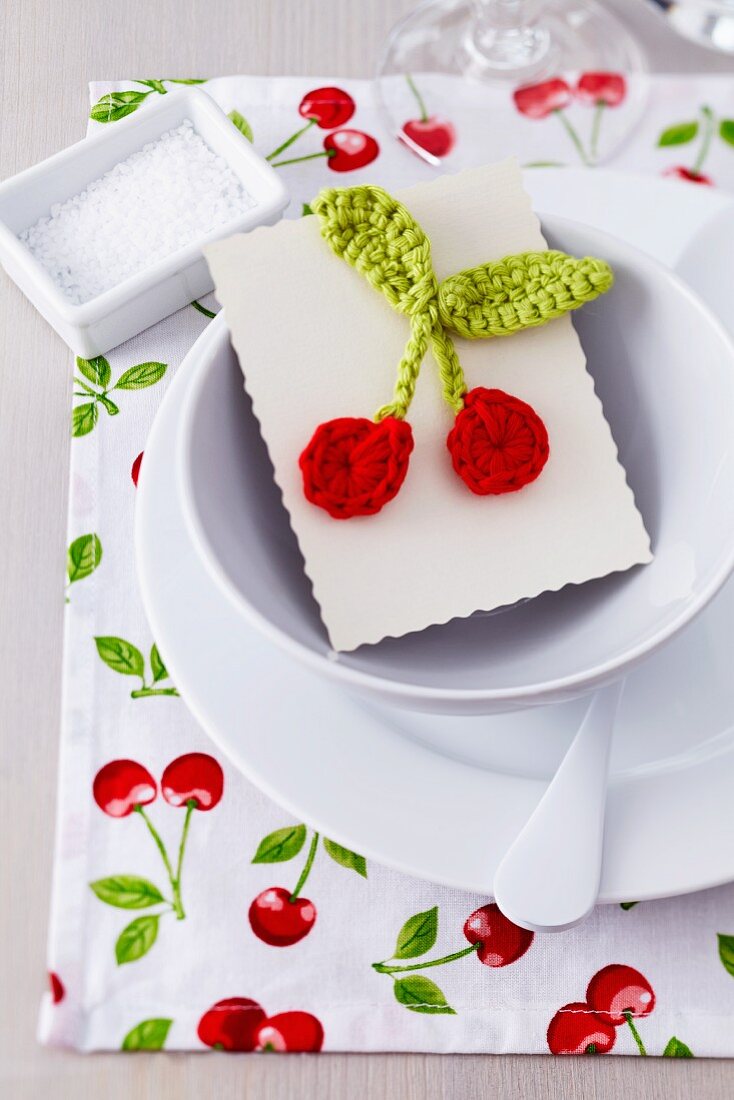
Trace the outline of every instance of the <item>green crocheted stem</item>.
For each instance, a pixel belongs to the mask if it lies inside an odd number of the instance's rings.
[[[399,364],[392,402],[381,407],[373,417],[377,423],[390,415],[400,420],[405,418],[413,398],[422,362],[425,356],[431,336],[432,322],[430,313],[427,311],[411,316],[411,335],[402,358]]]
[[[431,338],[433,355],[439,368],[443,397],[456,414],[460,412],[464,405],[463,397],[467,390],[464,373],[452,340],[438,318],[432,327]]]
[[[539,326],[598,297],[612,286],[613,276],[610,266],[602,260],[589,257],[578,259],[558,251],[521,253],[465,271],[444,280],[439,288],[439,310],[442,323],[453,332],[468,339],[508,335],[526,328]]]
[[[438,315],[436,304],[438,285],[432,266],[429,239],[407,209],[384,190],[374,185],[364,185],[345,189],[333,188],[322,190],[311,205],[313,212],[319,217],[322,235],[334,252],[367,278],[370,283],[384,295],[392,307],[410,318],[411,334],[398,367],[393,400],[376,411],[375,421],[391,416],[401,419],[405,417],[413,397],[420,369]]]

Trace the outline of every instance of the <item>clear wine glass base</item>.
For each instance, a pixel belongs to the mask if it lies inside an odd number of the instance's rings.
[[[394,95],[389,92],[397,77],[438,73],[457,77],[480,86],[511,88],[565,74],[585,71],[616,72],[632,75],[647,71],[645,57],[634,37],[611,12],[592,0],[427,0],[396,24],[388,38],[377,68],[378,93],[390,128],[410,148],[431,163],[438,164],[442,160],[405,140],[401,120],[395,117]]]

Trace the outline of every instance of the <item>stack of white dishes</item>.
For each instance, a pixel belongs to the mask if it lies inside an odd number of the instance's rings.
[[[734,347],[720,323],[689,288],[646,252],[672,265],[715,215],[734,220],[725,198],[681,184],[601,172],[535,170],[525,179],[551,245],[577,255],[602,254],[616,270],[616,291],[573,318],[628,477],[651,535],[656,559],[646,567],[545,596],[490,616],[478,615],[343,655],[331,654],[222,317],[212,323],[179,369],[148,442],[137,504],[138,569],[152,629],[179,690],[208,733],[255,782],[297,815],[372,858],[436,881],[488,893],[497,864],[537,803],[586,709],[583,695],[625,674],[628,678],[614,743],[601,901],[635,900],[684,892],[734,878],[734,825],[727,810],[734,771],[734,687],[726,668],[734,627],[734,582],[726,584],[734,559]],[[693,251],[685,275],[694,287],[701,266]],[[590,227],[603,220],[617,238]],[[563,221],[569,211],[588,224]]]

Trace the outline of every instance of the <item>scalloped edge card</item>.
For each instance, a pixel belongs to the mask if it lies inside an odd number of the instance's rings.
[[[550,456],[540,478],[518,491],[499,496],[476,496],[455,475],[445,440],[453,424],[429,349],[409,415],[415,443],[406,479],[398,496],[377,514],[337,520],[305,499],[299,457],[318,424],[339,417],[370,417],[389,395],[407,338],[408,324],[360,274],[335,255],[321,236],[318,217],[308,216],[211,244],[205,251],[245,380],[332,647],[340,652],[394,637],[620,571],[651,561],[650,543],[569,315],[506,338],[455,342],[469,385],[498,388],[519,397],[542,415],[550,440]],[[433,264],[438,279],[506,255],[547,247],[515,161],[509,160],[396,192],[430,239]]]

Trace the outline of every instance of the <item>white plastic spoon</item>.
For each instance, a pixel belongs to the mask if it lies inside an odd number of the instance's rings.
[[[494,898],[501,911],[513,922],[526,929],[543,932],[562,931],[580,923],[590,914],[597,900],[601,869],[609,751],[623,680],[597,691],[593,698],[576,735],[559,768],[533,813],[501,862],[494,879]]]

